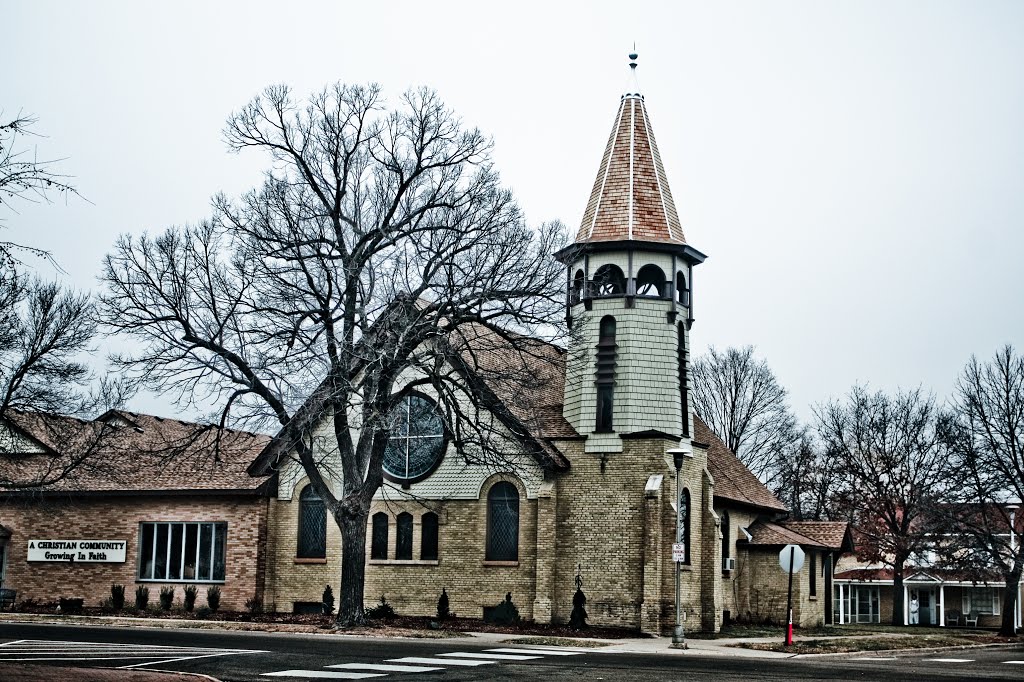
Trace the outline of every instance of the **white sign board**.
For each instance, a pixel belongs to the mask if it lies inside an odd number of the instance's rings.
[[[805,552],[797,545],[791,544],[786,546],[780,551],[779,560],[780,566],[785,573],[796,573],[802,568],[805,558]]]
[[[676,562],[685,562],[686,547],[685,543],[673,543],[672,547],[673,561]]]
[[[28,546],[27,560],[31,562],[112,563],[122,563],[126,561],[126,540],[60,540],[34,539],[29,541]]]

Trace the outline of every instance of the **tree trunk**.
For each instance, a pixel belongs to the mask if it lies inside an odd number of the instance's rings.
[[[893,582],[893,592],[892,625],[905,625],[904,614],[904,578],[902,566],[894,567]]]
[[[1018,559],[1012,571],[1004,577],[1006,585],[1004,591],[1000,629],[999,634],[1006,636],[1016,636],[1015,618],[1016,608],[1016,597],[1018,596],[1022,565]],[[1024,556],[1024,551],[1020,553]]]
[[[341,531],[342,541],[342,566],[337,617],[336,622],[338,626],[362,625],[365,621],[364,610],[365,559],[366,545],[366,532],[369,513],[369,504],[344,505],[335,515],[335,519]]]

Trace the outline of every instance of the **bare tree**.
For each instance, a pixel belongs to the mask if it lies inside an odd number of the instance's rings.
[[[19,138],[26,136],[39,136],[30,129],[38,122],[34,116],[19,113],[14,119],[4,122],[0,117],[0,203],[10,208],[14,199],[29,201],[49,201],[53,194],[65,195],[78,193],[65,176],[55,171],[55,166],[61,159],[41,160],[34,149],[23,148],[19,143]],[[37,247],[0,240],[0,267],[9,268],[21,263],[15,253],[22,252],[49,259],[50,253]]]
[[[249,425],[278,425],[279,435],[265,454],[279,467],[287,457],[297,460],[341,529],[343,554],[338,619],[343,625],[362,622],[366,525],[372,498],[384,483],[382,467],[394,410],[414,390],[431,390],[437,396],[454,443],[464,457],[479,463],[501,457],[509,434],[546,465],[559,466],[559,455],[534,435],[530,419],[543,419],[544,405],[516,405],[517,385],[544,381],[562,353],[529,335],[558,334],[565,274],[549,255],[562,245],[565,231],[557,223],[530,230],[510,192],[502,187],[490,161],[491,142],[476,129],[467,129],[431,90],[410,91],[392,111],[385,107],[378,88],[336,84],[299,103],[286,86],[270,87],[228,120],[224,135],[232,151],[254,148],[268,154],[271,165],[262,185],[234,201],[217,196],[212,218],[193,228],[172,228],[156,238],[123,236],[106,260],[102,316],[108,326],[141,341],[143,351],[115,359],[135,379],[176,393],[181,402],[217,400],[222,423],[232,417]]]
[[[893,571],[893,624],[902,624],[904,571],[910,557],[932,548],[933,530],[930,523],[948,478],[948,455],[942,444],[942,421],[934,397],[917,389],[897,392],[893,397],[881,392],[870,393],[865,387],[853,387],[845,401],[832,401],[816,408],[817,430],[827,452],[839,462],[839,474],[845,481],[840,502],[849,510],[859,539],[857,552],[862,558],[889,566]]]
[[[753,345],[740,348],[731,347],[720,353],[713,347],[693,363],[694,395],[694,409],[703,420],[761,481],[773,488],[780,454],[788,451],[800,438],[797,422],[787,403],[787,391],[780,384],[764,359],[755,359]]]
[[[827,451],[821,442],[810,429],[803,428],[799,440],[781,453],[776,463],[773,491],[789,508],[793,520],[831,520],[839,518],[848,518],[848,511],[839,502],[846,497],[844,489],[845,479],[840,475],[841,458]]]
[[[986,363],[972,357],[963,370],[956,386],[948,441],[954,454],[950,495],[957,504],[950,508],[953,515],[951,536],[960,541],[957,550],[949,553],[962,567],[999,574],[1005,582],[1000,634],[1015,636],[1014,617],[1024,559],[1024,548],[1011,525],[1008,504],[1019,504],[1024,498],[1024,357],[1016,353],[1011,345],[1005,345]],[[1017,519],[1024,517],[1024,512],[1018,511]]]

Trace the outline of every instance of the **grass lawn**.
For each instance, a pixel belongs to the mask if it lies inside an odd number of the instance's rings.
[[[782,641],[766,643],[749,642],[735,645],[744,648],[800,654],[843,653],[849,652],[895,650],[965,646],[1005,643],[1019,643],[1020,639],[1003,637],[992,633],[930,633],[926,634],[890,633],[886,635],[863,637],[837,637],[817,639],[802,639],[795,641],[793,645],[787,647]]]

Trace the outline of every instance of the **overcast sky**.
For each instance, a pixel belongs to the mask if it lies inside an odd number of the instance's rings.
[[[225,118],[268,84],[284,82],[304,94],[333,81],[380,83],[392,100],[410,85],[432,85],[463,118],[494,136],[496,164],[532,222],[560,219],[576,230],[627,78],[627,54],[636,42],[639,78],[688,242],[710,256],[695,274],[694,349],[754,344],[789,390],[799,415],[810,418],[810,405],[844,393],[857,381],[882,389],[922,385],[944,398],[971,353],[987,358],[1005,342],[1024,350],[1021,271],[1024,238],[1024,1],[703,2],[330,2],[57,2],[0,0],[0,107],[7,118],[20,111],[37,114],[40,157],[58,157],[87,201],[19,207],[19,215],[7,215],[5,237],[51,250],[67,275],[38,268],[79,288],[95,288],[102,257],[120,233],[153,232],[206,217],[213,192],[236,195],[257,182],[265,159],[257,153],[230,155],[220,137]],[[131,407],[170,415],[175,409],[159,396],[142,396]]]

